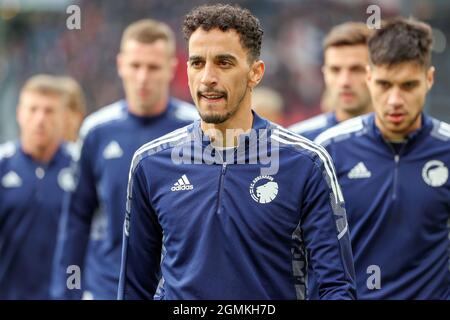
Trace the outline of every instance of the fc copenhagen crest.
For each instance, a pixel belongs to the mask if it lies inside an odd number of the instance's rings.
[[[265,175],[266,176],[259,176],[253,180],[253,181],[250,185],[250,194],[253,199],[257,202],[263,204],[268,203],[274,200],[278,193],[278,183],[274,181],[273,177]]]
[[[422,172],[422,176],[425,182],[429,185],[433,187],[439,187],[443,185],[447,182],[449,173],[448,169],[442,161],[436,160],[431,160],[426,163],[423,168]]]

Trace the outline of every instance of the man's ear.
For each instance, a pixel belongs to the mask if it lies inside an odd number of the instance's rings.
[[[265,65],[263,61],[261,60],[257,60],[252,64],[251,69],[249,75],[249,79],[248,84],[252,89],[258,85],[262,79],[265,71]]]
[[[122,71],[123,57],[122,53],[119,52],[116,57],[116,65],[117,71],[119,76],[122,77]]]
[[[435,66],[431,66],[427,71],[427,88],[429,91],[432,87],[434,83]]]
[[[19,125],[20,122],[22,113],[20,101],[19,102],[16,107],[16,120]]]
[[[170,68],[171,76],[170,78],[172,81],[175,76],[176,70],[178,66],[179,61],[178,60],[176,57],[171,57],[170,60]]]

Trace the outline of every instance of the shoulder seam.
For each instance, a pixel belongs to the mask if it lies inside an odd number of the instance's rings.
[[[322,144],[324,142],[343,135],[354,133],[360,131],[364,129],[364,117],[358,117],[343,122],[322,132],[314,141],[318,144]]]
[[[327,151],[321,146],[305,138],[287,131],[287,130],[278,128],[272,133],[271,138],[279,142],[289,145],[297,145],[305,149],[316,153],[322,162],[328,175],[330,179],[330,184],[337,201],[342,202],[344,201],[344,197],[340,188],[331,158]],[[280,137],[280,132],[284,137],[286,138]],[[285,139],[285,138],[293,140],[291,141]]]
[[[327,114],[322,114],[296,123],[290,126],[289,127],[288,129],[296,133],[304,133],[310,131],[321,129],[327,126]]]
[[[87,134],[95,128],[99,126],[121,118],[125,116],[125,113],[123,109],[121,104],[122,100],[121,100],[107,106],[103,107],[86,117],[80,129],[80,136],[83,140]]]

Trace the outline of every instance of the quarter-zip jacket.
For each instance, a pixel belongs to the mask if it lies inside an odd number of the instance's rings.
[[[117,295],[121,256],[122,235],[129,167],[134,153],[144,143],[190,123],[199,116],[191,104],[171,98],[165,111],[160,115],[149,117],[135,115],[129,112],[126,102],[122,100],[103,108],[86,118],[81,129],[82,147],[77,172],[77,188],[69,194],[63,207],[62,220],[53,273],[52,296],[58,299],[80,299],[83,291],[89,291],[94,299],[115,299]],[[68,288],[66,284],[69,277],[76,274],[67,273],[68,266],[76,266],[80,268],[82,284],[81,288]]]
[[[316,275],[320,289],[320,297],[324,299],[352,299],[356,296],[353,277],[354,272],[343,199],[335,178],[333,166],[326,151],[310,141],[259,117],[254,112],[253,131],[239,136],[239,143],[237,149],[221,150],[213,148],[207,136],[202,132],[199,121],[149,143],[138,150],[133,158],[128,189],[127,213],[124,226],[124,239],[119,299],[307,299],[307,269],[310,264]],[[260,170],[268,165],[269,158],[278,165],[278,170],[269,173]]]
[[[409,135],[398,153],[383,138],[374,121],[374,113],[347,121],[327,131],[317,137],[316,142],[321,143],[328,150],[334,161],[338,178],[344,194],[351,233],[356,273],[358,296],[363,299],[448,299],[450,282],[449,261],[449,231],[447,223],[450,217],[450,183],[448,179],[448,169],[450,165],[450,125],[422,114],[422,127]]]
[[[74,189],[73,166],[73,160],[72,155],[65,144],[61,144],[54,156],[48,163],[42,163],[37,161],[23,151],[20,143],[9,142],[0,146],[0,299],[50,299],[50,282],[52,271],[52,261],[54,253],[59,220],[64,194]]]

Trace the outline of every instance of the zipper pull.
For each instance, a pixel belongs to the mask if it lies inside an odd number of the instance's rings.
[[[396,154],[394,158],[395,162],[398,163],[400,158],[398,154]]]
[[[226,170],[226,166],[227,164],[225,161],[222,165],[222,174],[225,175]]]

